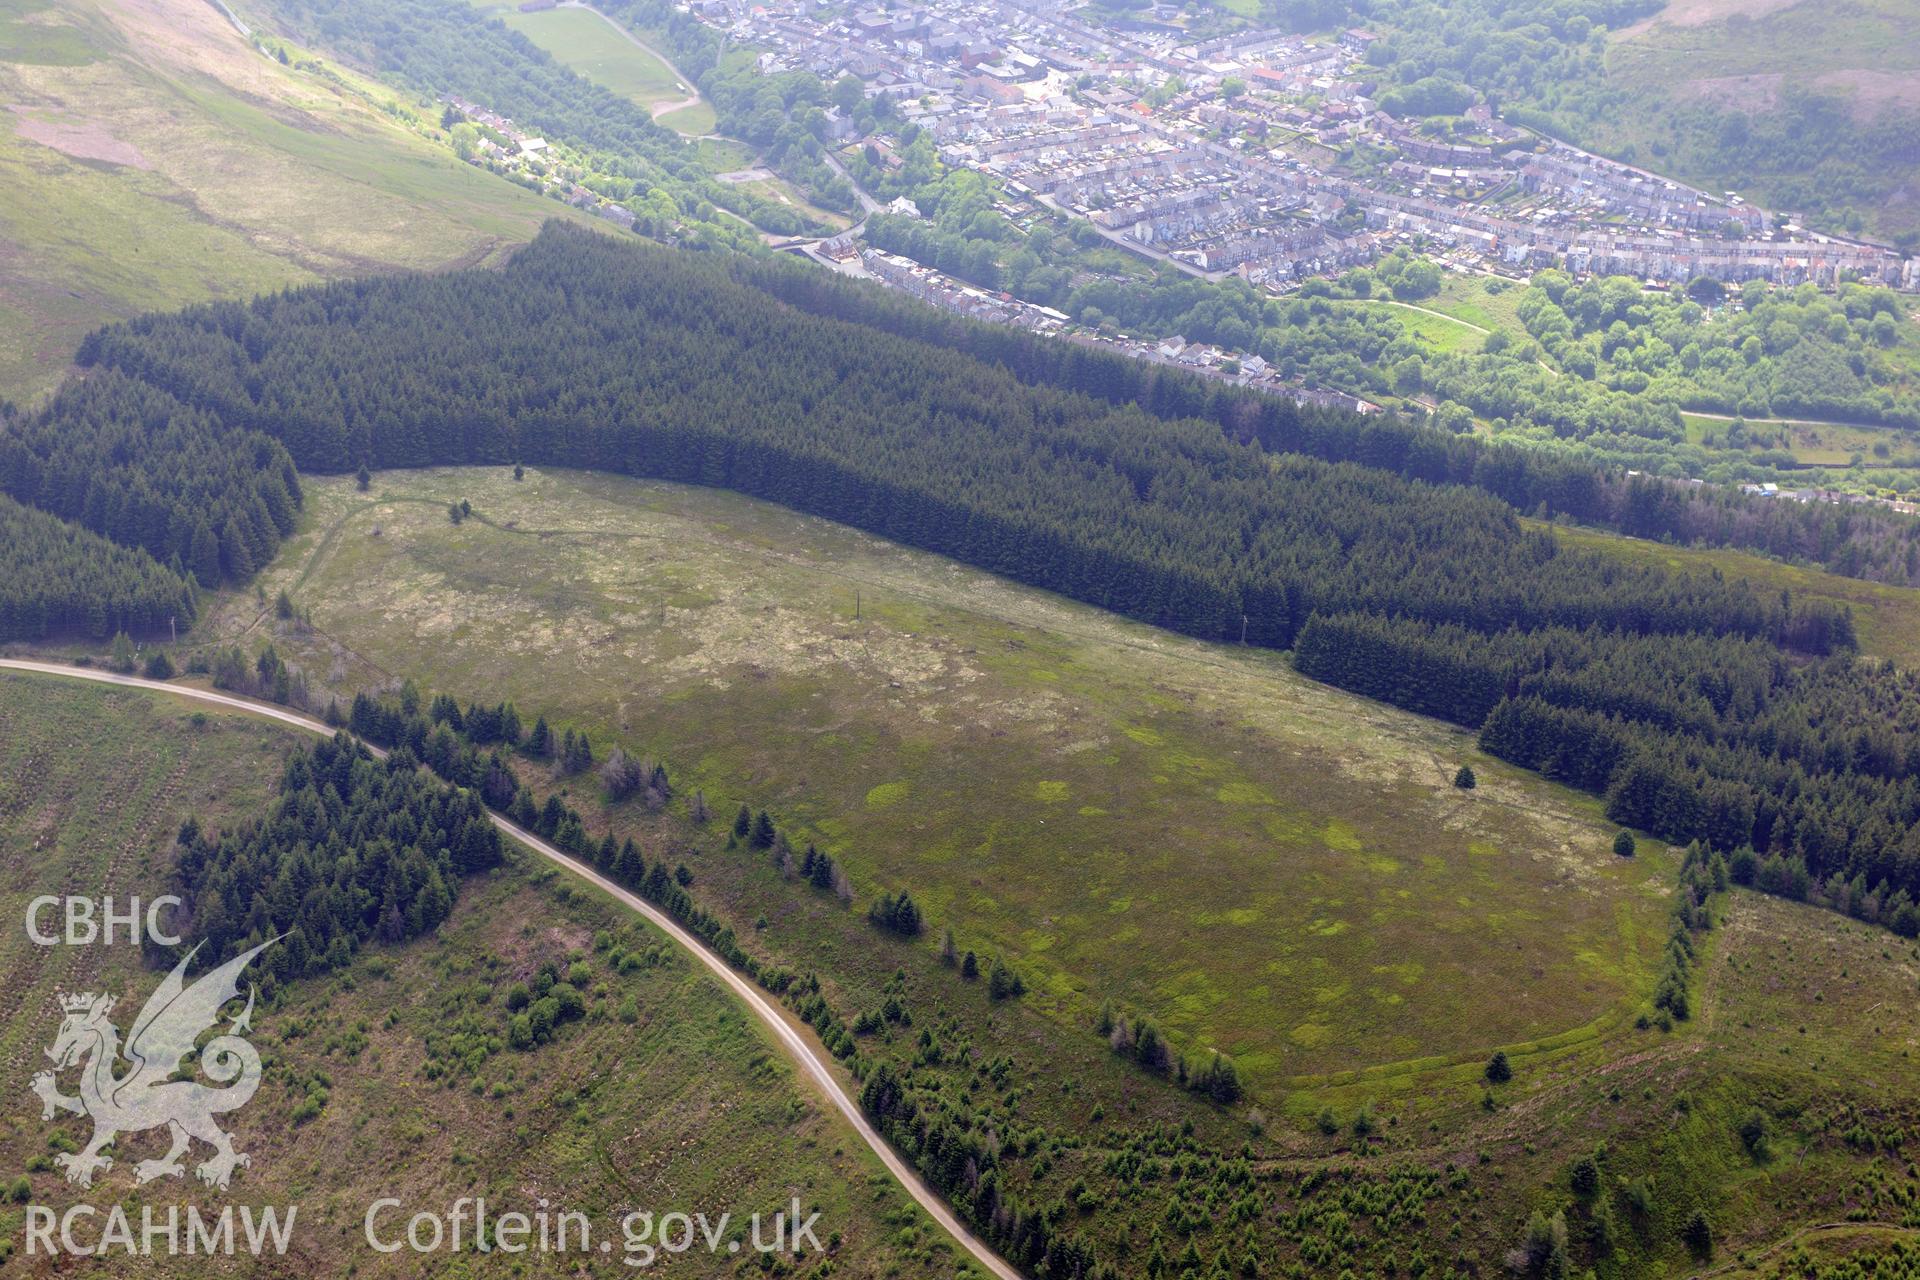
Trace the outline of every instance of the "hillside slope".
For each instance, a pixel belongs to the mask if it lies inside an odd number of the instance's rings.
[[[114,318],[213,298],[240,297],[339,275],[489,262],[534,235],[542,221],[572,211],[459,162],[448,150],[409,128],[400,115],[411,108],[385,89],[311,63],[289,68],[260,54],[207,0],[3,0],[0,11],[0,290],[0,398],[31,399],[58,382],[82,333]]]
[[[1367,55],[1395,85],[1381,99],[1390,111],[1404,90],[1428,77],[1477,90],[1499,106],[1506,119],[1713,190],[1734,189],[1769,209],[1798,215],[1820,229],[1891,236],[1915,232],[1920,140],[1920,51],[1912,37],[1916,0],[1503,0],[1371,0],[1360,8],[1383,36]],[[1277,0],[1278,10],[1309,30],[1324,7],[1312,0]],[[1425,110],[1417,96],[1404,109]]]
[[[463,1194],[530,1211],[537,1197],[589,1214],[604,1233],[629,1209],[769,1215],[796,1196],[821,1213],[819,1239],[839,1238],[834,1274],[874,1277],[905,1263],[917,1274],[952,1274],[951,1246],[927,1231],[903,1244],[897,1231],[924,1222],[857,1138],[701,968],[626,911],[517,856],[505,869],[465,882],[451,918],[430,939],[364,951],[344,972],[296,983],[256,1014],[254,1039],[268,1068],[259,1096],[231,1121],[236,1146],[255,1158],[232,1186],[236,1203],[299,1205],[291,1259],[310,1274],[420,1275],[432,1269],[415,1255],[376,1256],[360,1238],[364,1207],[383,1194],[438,1213]],[[308,736],[226,711],[196,711],[167,697],[8,674],[0,681],[0,901],[17,921],[29,896],[55,892],[151,896],[164,884],[178,824],[191,814],[209,829],[235,825],[266,807],[288,753]],[[18,928],[0,938],[0,967],[19,996],[0,1025],[0,1086],[21,1097],[58,1022],[55,991],[118,991],[128,1014],[158,979],[129,947],[32,947]],[[591,972],[586,1015],[537,1049],[508,1049],[502,1002],[512,982],[530,980],[543,965],[580,962]],[[67,1186],[46,1158],[87,1137],[82,1119],[45,1124],[27,1107],[0,1117],[0,1173],[26,1178],[33,1203],[60,1208],[90,1195]],[[133,1162],[159,1152],[158,1134],[127,1135],[90,1200],[106,1205],[129,1195]],[[226,1198],[189,1184],[162,1183],[145,1194],[158,1204],[188,1200],[213,1213]],[[730,1275],[738,1260],[698,1251],[675,1261],[674,1274]],[[20,1207],[0,1210],[0,1261],[19,1245]],[[192,1258],[160,1263],[157,1274],[198,1275]],[[538,1273],[565,1272],[550,1259]]]
[[[1154,1248],[1260,1274],[1382,1273],[1493,1274],[1533,1209],[1566,1215],[1576,1258],[1599,1260],[1601,1220],[1614,1232],[1604,1277],[1674,1274],[1691,1259],[1681,1233],[1703,1208],[1724,1256],[1854,1212],[1896,1222],[1913,1207],[1904,1170],[1913,1122],[1915,944],[1827,913],[1737,890],[1714,905],[1692,1017],[1663,1032],[1617,1019],[1509,1049],[1513,1079],[1491,1089],[1473,1052],[1321,1076],[1282,1074],[1366,1057],[1408,1032],[1437,1053],[1455,1032],[1568,997],[1560,950],[1595,909],[1650,947],[1672,860],[1644,845],[1633,862],[1579,849],[1580,802],[1474,755],[1481,785],[1463,796],[1436,765],[1457,758],[1443,728],[1309,686],[1246,652],[1182,640],[735,495],[610,477],[501,469],[379,474],[367,496],[340,479],[313,482],[308,524],[266,578],[315,610],[311,627],[237,594],[208,629],[251,652],[266,640],[338,689],[381,687],[402,664],[429,688],[484,689],[563,729],[666,763],[677,792],[663,810],[522,755],[521,780],[581,808],[592,839],[630,836],[690,868],[690,892],[764,968],[817,974],[823,998],[855,1026],[858,1057],[997,1132],[1036,1135],[1000,1152],[997,1185],[1028,1203],[1077,1203],[1064,1220],[1124,1276],[1152,1275]],[[1094,1002],[1111,993],[1122,1010],[1203,1043],[1224,1026],[1255,1105],[1221,1107],[1149,1077],[1095,1035]],[[787,874],[724,821],[740,799],[772,807],[796,850],[817,840],[852,875],[851,903]],[[1024,999],[997,1002],[937,959],[937,935],[950,924],[962,949],[1011,958],[1033,986]],[[877,932],[859,904],[905,883],[927,908],[928,932],[911,942]],[[1598,1145],[1610,1194],[1568,1199],[1570,1169]],[[1126,1158],[1144,1150],[1190,1165],[1177,1185]],[[1747,1149],[1740,1131],[1758,1108],[1771,1145]],[[444,515],[457,494],[474,509],[458,526]],[[1455,906],[1490,912],[1462,931]],[[1208,1224],[1200,1202],[1232,1210]]]
[[[1621,30],[1608,44],[1607,79],[1624,95],[1618,111],[1597,126],[1592,140],[1614,151],[1631,147],[1640,161],[1719,190],[1731,184],[1765,205],[1820,218],[1826,225],[1891,235],[1920,226],[1920,144],[1913,127],[1920,114],[1920,43],[1912,35],[1920,16],[1916,0],[1806,0],[1733,3],[1726,0],[1676,0],[1655,16]]]

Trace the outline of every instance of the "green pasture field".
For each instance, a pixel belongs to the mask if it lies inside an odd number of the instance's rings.
[[[692,86],[683,87],[668,65],[656,55],[625,37],[621,30],[595,12],[580,8],[556,8],[526,13],[514,11],[503,17],[507,25],[523,34],[572,70],[643,106],[685,98],[693,92]]]

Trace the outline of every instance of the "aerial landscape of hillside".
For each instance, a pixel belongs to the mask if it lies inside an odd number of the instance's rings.
[[[0,1023],[0,1271],[20,1275],[980,1277],[1079,1280],[1920,1277],[1920,42],[1909,2],[1173,0],[0,0],[0,948],[14,999]]]

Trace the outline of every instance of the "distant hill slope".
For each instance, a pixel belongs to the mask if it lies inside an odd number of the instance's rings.
[[[0,0],[0,282],[0,398],[29,400],[57,384],[82,333],[112,318],[218,297],[239,297],[336,275],[481,263],[530,238],[544,219],[572,211],[463,164],[395,115],[408,109],[390,90],[326,70],[295,70],[261,55],[208,0]]]
[[[1713,186],[1734,185],[1761,203],[1889,235],[1920,226],[1920,36],[1920,0],[1675,0],[1656,16],[1620,30],[1608,45],[1607,78],[1625,94],[1621,109],[1596,129],[1594,140],[1613,149],[1633,145],[1639,160]]]
[[[1366,0],[1355,7],[1380,34],[1367,58],[1380,72],[1382,105],[1397,112],[1447,116],[1478,95],[1497,105],[1507,119],[1714,190],[1734,189],[1769,208],[1796,213],[1821,228],[1895,236],[1920,227],[1920,43],[1913,38],[1920,0],[1413,0]],[[1323,30],[1335,16],[1326,0],[1269,0],[1275,17],[1301,30]]]

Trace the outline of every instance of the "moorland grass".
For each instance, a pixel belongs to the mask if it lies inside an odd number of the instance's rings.
[[[1638,1006],[1661,940],[1666,858],[1614,859],[1595,800],[1523,777],[1478,753],[1468,735],[1297,679],[1277,655],[1193,643],[737,495],[607,477],[532,471],[518,484],[503,470],[382,473],[368,497],[336,478],[312,481],[305,527],[262,583],[312,609],[317,634],[287,641],[317,680],[344,691],[404,674],[467,697],[480,692],[668,761],[683,791],[702,787],[718,812],[747,801],[843,860],[861,896],[910,888],[933,923],[1022,965],[1040,1005],[1074,1026],[1109,998],[1151,1014],[1187,1049],[1220,1048],[1263,1084],[1547,1039]],[[238,637],[264,620],[252,598],[232,602],[210,633]],[[467,497],[479,518],[450,525],[445,504]],[[1483,779],[1472,793],[1449,782],[1463,760]]]
[[[974,1063],[1010,1058],[1024,1122],[1076,1140],[1056,1153],[1057,1172],[1042,1197],[1081,1177],[1116,1211],[1083,1220],[1103,1233],[1132,1221],[1137,1251],[1166,1201],[1167,1189],[1113,1184],[1106,1161],[1124,1128],[1195,1125],[1198,1139],[1221,1153],[1245,1147],[1267,1195],[1313,1214],[1267,1254],[1274,1261],[1324,1259],[1334,1246],[1358,1268],[1406,1264],[1409,1249],[1475,1266],[1495,1263],[1515,1242],[1528,1212],[1564,1210],[1578,1232],[1588,1211],[1568,1190],[1568,1168],[1601,1145],[1608,1195],[1628,1229],[1615,1265],[1619,1276],[1677,1274],[1692,1265],[1679,1233],[1696,1206],[1709,1206],[1722,1257],[1771,1244],[1811,1224],[1856,1212],[1896,1216],[1912,1207],[1905,1152],[1920,1132],[1910,1057],[1920,1046],[1912,996],[1920,970],[1913,944],[1826,913],[1737,890],[1719,908],[1722,927],[1696,937],[1700,953],[1694,1018],[1667,1031],[1633,1026],[1633,1008],[1619,1006],[1589,1023],[1506,1043],[1514,1079],[1489,1088],[1485,1078],[1486,1047],[1305,1077],[1259,1077],[1250,1104],[1220,1109],[1149,1078],[1108,1052],[1089,1024],[1046,990],[999,1005],[939,963],[934,935],[910,941],[878,933],[864,920],[864,897],[850,904],[780,876],[764,852],[726,846],[727,795],[709,794],[722,819],[698,827],[684,813],[690,776],[669,756],[682,792],[665,813],[650,816],[633,800],[610,806],[591,779],[561,776],[523,760],[520,771],[539,796],[562,795],[582,809],[593,832],[635,833],[653,855],[681,860],[701,905],[719,914],[756,957],[822,975],[824,993],[843,1014],[874,1009],[897,992],[920,1025],[970,1041]],[[471,883],[447,936],[462,946],[434,953],[423,942],[396,954],[393,969],[354,969],[315,1018],[336,1027],[319,1063],[336,1074],[332,1102],[302,1133],[333,1117],[356,1133],[378,1124],[383,1142],[434,1143],[437,1125],[451,1133],[475,1126],[488,1142],[455,1142],[447,1157],[456,1169],[471,1169],[485,1147],[533,1143],[538,1161],[581,1173],[590,1198],[617,1194],[590,1181],[585,1142],[562,1116],[584,1125],[617,1101],[593,1084],[609,1070],[587,1023],[545,1074],[488,1058],[479,1069],[486,1104],[513,1107],[512,1129],[490,1128],[480,1111],[415,1106],[473,1097],[456,1084],[405,1089],[400,1076],[380,1075],[378,1092],[350,1095],[339,1077],[383,1065],[485,1007],[471,1002],[473,984],[499,980],[487,957],[521,969],[549,948],[591,947],[593,897],[562,876],[535,871],[529,893],[515,890],[494,912],[492,892],[511,889],[511,874]],[[366,523],[312,520],[275,571],[305,601],[335,586],[330,568],[357,536],[417,558],[431,541],[405,519],[415,511],[446,526],[444,491],[456,484],[480,514],[461,528],[560,544],[560,521],[532,521],[558,504],[574,522],[593,520],[597,496],[565,478],[530,472],[526,485],[570,486],[522,499],[478,472],[377,477],[375,494],[362,497],[330,480],[315,484],[314,512],[342,514],[362,504]],[[840,584],[860,583],[862,619],[903,608],[893,594],[914,591],[922,636],[976,639],[946,615],[990,607],[1002,626],[1030,645],[1044,628],[1054,637],[1042,668],[1071,690],[1094,640],[1176,661],[1146,634],[1121,634],[1046,613],[1050,600],[1001,598],[957,569],[944,585],[921,564],[914,580],[900,579],[884,545],[838,559]],[[762,577],[779,577],[781,559],[820,552],[817,529],[771,524],[748,504],[717,512],[672,491],[620,502],[624,530],[662,536],[656,521],[694,504],[701,521],[675,530],[679,556],[713,574],[715,549],[759,547]],[[342,684],[386,679],[331,631],[341,620],[317,615],[315,631],[275,620],[272,609],[252,595],[225,602],[228,635],[256,645],[268,637],[318,672],[331,657]],[[547,583],[548,598],[570,604],[556,631],[580,631],[625,690],[674,682],[670,668],[631,661],[607,633],[660,606],[657,598],[589,608],[605,591],[581,594],[576,577]],[[1380,1217],[1375,1196],[1405,1185],[1408,1169],[1447,1170],[1446,1188],[1415,1224]],[[794,632],[792,605],[763,614],[753,637],[764,676],[740,670],[735,689],[789,677],[772,668]],[[1022,779],[1022,800],[1058,814],[1077,800],[1071,768],[1048,767]],[[1664,938],[1663,868],[1637,889],[1659,913],[1648,917],[1633,894],[1612,903],[1621,928]],[[1314,833],[1325,849],[1357,860],[1370,856],[1366,822],[1330,814]],[[1341,719],[1336,707],[1306,706],[1327,736],[1405,736],[1388,718]],[[898,774],[861,792],[859,808],[892,815],[917,803],[912,775]],[[385,1025],[387,1011],[416,957],[425,967],[421,1020]],[[1161,716],[1126,725],[1127,741],[1161,753],[1188,748],[1172,719]],[[1154,691],[1178,706],[1188,693],[1224,709],[1225,695],[1193,673],[1165,672]],[[1484,788],[1515,788],[1503,803],[1550,803],[1552,790],[1475,762]],[[925,1249],[925,1231],[898,1219],[898,1196],[868,1183],[895,1244]],[[677,1100],[687,1086],[681,1059],[646,1056],[647,1088]],[[130,774],[103,744],[59,722],[50,729],[82,756],[105,755],[101,770]],[[719,1043],[695,1071],[743,1061],[753,1076],[763,1065],[753,1046]],[[1760,1160],[1744,1147],[1739,1130],[1757,1107],[1768,1114],[1770,1155]],[[742,1184],[702,1164],[669,1174],[738,1195]],[[1648,1175],[1657,1191],[1646,1214],[1628,1209],[1620,1184]],[[361,1147],[327,1147],[303,1174],[319,1182]],[[463,949],[469,908],[493,922],[477,949]],[[603,527],[595,535],[648,574],[656,567]],[[1234,803],[1256,803],[1261,783],[1240,779],[1219,788]],[[843,656],[869,665],[884,659],[911,675],[897,640],[894,650]],[[887,1048],[885,1035],[863,1041],[867,1055],[912,1053],[910,1041]],[[1514,988],[1486,983],[1473,997],[1484,1004],[1509,1000]],[[912,1254],[911,1273],[941,1274],[950,1256],[934,1249],[934,1267]],[[651,1010],[632,1024],[650,1032],[682,1011]],[[1209,1256],[1238,1233],[1225,1227],[1199,1237]],[[1331,1229],[1321,1214],[1336,1211],[1350,1220],[1358,1243]],[[669,620],[701,595],[680,586],[667,606]],[[291,1088],[275,1102],[289,1123],[299,1100]],[[961,930],[963,948],[993,943],[992,934]],[[1100,668],[1126,685],[1126,665],[1109,656]],[[522,584],[476,601],[480,610],[527,587]],[[1855,1132],[1870,1132],[1893,1148],[1865,1149]],[[844,1253],[848,1267],[871,1257],[871,1244]],[[740,1123],[766,1127],[768,1112],[749,1109]],[[760,1161],[769,1158],[749,1134],[734,1133]],[[973,757],[955,755],[944,768],[965,771]],[[1373,1131],[1362,1141],[1353,1128],[1364,1115]],[[436,624],[429,641],[445,649],[445,631]],[[297,1159],[296,1147],[275,1154],[276,1163]],[[1334,1117],[1334,1133],[1321,1132],[1321,1115]],[[946,700],[918,697],[933,711]],[[101,785],[68,789],[95,796]],[[514,693],[496,685],[484,697]]]
[[[873,1011],[897,992],[920,1025],[963,1029],[976,1061],[1015,1061],[1024,1122],[1082,1136],[1054,1177],[1084,1180],[1127,1221],[1128,1187],[1111,1183],[1106,1155],[1125,1127],[1191,1123],[1214,1150],[1246,1149],[1280,1203],[1343,1214],[1411,1168],[1452,1169],[1447,1196],[1414,1231],[1360,1213],[1346,1253],[1359,1268],[1414,1248],[1479,1266],[1504,1256],[1530,1212],[1565,1210],[1579,1231],[1588,1209],[1567,1191],[1569,1166],[1602,1146],[1608,1199],[1629,1230],[1615,1262],[1619,1276],[1676,1274],[1693,1263],[1680,1233],[1697,1207],[1709,1207],[1722,1258],[1851,1211],[1898,1212],[1908,1156],[1847,1138],[1863,1114],[1882,1135],[1920,1134],[1920,1092],[1902,1072],[1916,1048],[1914,946],[1835,916],[1737,890],[1716,908],[1724,926],[1701,935],[1694,1018],[1664,1029],[1639,1023],[1633,999],[1502,1042],[1515,1078],[1490,1088],[1483,1072],[1492,1043],[1368,1061],[1335,1043],[1316,1072],[1282,1012],[1283,1069],[1262,1057],[1263,1044],[1233,1049],[1253,1096],[1233,1109],[1199,1103],[1110,1054],[1092,1029],[1093,991],[1059,985],[1100,963],[1137,965],[1142,983],[1115,996],[1124,1010],[1156,1016],[1185,1050],[1202,1045],[1164,973],[1189,955],[1234,1003],[1261,1003],[1220,941],[1263,928],[1257,900],[1221,904],[1207,923],[1175,912],[1208,889],[1170,858],[1093,927],[1119,931],[1148,899],[1171,936],[1127,931],[1107,961],[1062,913],[1043,947],[951,905],[994,895],[1019,904],[1107,874],[1109,854],[1022,859],[1018,814],[1037,809],[1053,827],[1153,812],[1119,787],[1095,790],[1067,751],[1044,752],[1005,708],[1014,693],[1075,698],[1071,717],[1041,722],[1067,744],[1106,724],[1101,750],[1137,749],[1149,800],[1207,749],[1179,712],[1196,713],[1253,776],[1211,777],[1213,803],[1291,819],[1315,841],[1320,893],[1336,859],[1391,877],[1367,815],[1328,811],[1348,770],[1407,762],[1460,744],[1367,706],[1318,701],[1241,655],[1183,644],[854,535],[724,495],[598,477],[453,471],[377,476],[371,495],[317,481],[308,526],[269,577],[311,604],[338,595],[305,637],[253,599],[229,601],[217,628],[250,645],[274,639],[347,687],[391,678],[350,643],[384,628],[412,628],[409,661],[504,646],[514,658],[480,665],[487,697],[521,696],[513,668],[540,665],[540,689],[587,688],[570,696],[624,745],[667,758],[681,793],[662,815],[605,800],[596,782],[523,763],[522,779],[583,809],[591,831],[628,835],[688,868],[692,891],[762,962],[818,974],[834,1009]],[[930,918],[929,935],[910,941],[878,933],[863,917],[870,889],[900,886],[865,841],[936,799],[918,831],[970,820],[938,800],[937,779],[984,774],[1002,796],[984,841],[946,861],[914,859],[963,882],[957,894],[911,885]],[[854,902],[782,878],[766,853],[728,844],[730,806],[783,790],[779,769],[839,790],[843,752],[866,736],[890,752],[835,815],[770,802],[795,839],[821,838],[857,872]],[[1348,965],[1341,940],[1369,930],[1398,953],[1367,964],[1368,980],[1428,995],[1437,944],[1377,908],[1355,926],[1328,913],[1281,941]],[[1513,880],[1501,905],[1541,915],[1535,950],[1447,1006],[1470,1019],[1554,980],[1539,938],[1579,918],[1576,882],[1543,894]],[[1628,956],[1662,943],[1671,863],[1647,846],[1608,904]],[[1037,989],[1000,1006],[938,962],[936,938],[950,922],[962,948],[1009,954]],[[1561,792],[1474,760],[1499,803],[1568,817]],[[1382,1002],[1326,1001],[1306,994],[1347,1036],[1391,1034]],[[958,737],[913,755],[890,712],[924,726],[961,723],[985,730],[987,750]],[[1755,1108],[1766,1110],[1777,1156],[1756,1160],[1739,1135]],[[953,689],[951,659],[979,658],[996,639],[1002,658]],[[713,780],[737,758],[758,761],[751,788],[723,790]],[[1271,1257],[1321,1260],[1323,1222]],[[661,747],[663,721],[695,736],[694,763]],[[1474,822],[1465,857],[1501,864],[1501,851]],[[703,827],[687,819],[688,791],[701,785],[718,817]],[[1656,1191],[1645,1214],[1628,1206],[1624,1183],[1649,1176]],[[748,757],[729,714],[749,718],[764,754]],[[454,531],[444,506],[458,492],[479,514]],[[1418,789],[1382,787],[1380,805],[1418,806]],[[546,547],[533,579],[510,541]],[[1289,763],[1322,784],[1306,808]],[[1871,1057],[1859,1073],[1846,1065],[1862,1033]],[[446,555],[440,531],[479,536]],[[821,606],[834,618],[825,638],[806,619]],[[863,702],[838,683],[842,666],[871,698]],[[799,747],[782,747],[788,721],[804,726]],[[1003,866],[1022,873],[1011,891],[995,876]],[[384,595],[352,586],[384,574]]]

